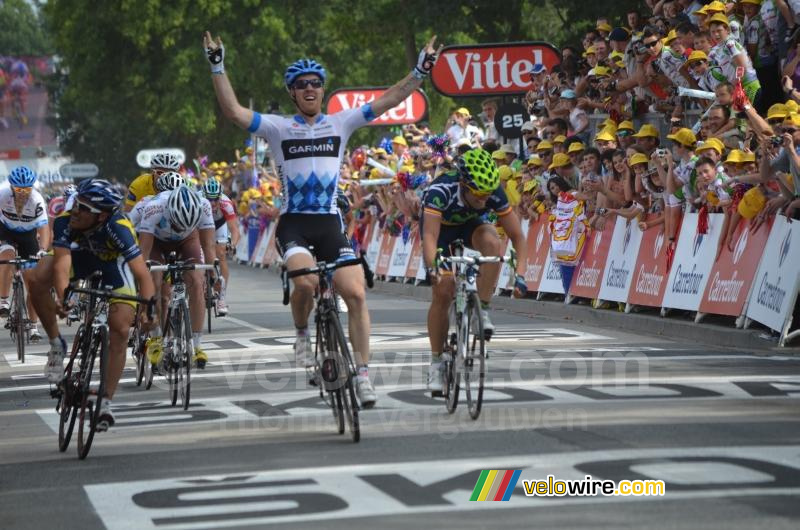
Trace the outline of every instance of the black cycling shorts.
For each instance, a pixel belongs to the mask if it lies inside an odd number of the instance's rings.
[[[276,245],[285,261],[300,249],[307,249],[317,260],[329,263],[345,259],[353,259],[355,255],[352,245],[344,232],[344,225],[339,214],[300,214],[290,213],[281,215],[278,220],[275,239]]]
[[[20,258],[26,258],[36,255],[40,249],[37,236],[37,230],[35,229],[24,232],[19,232],[8,229],[4,224],[0,223],[0,242],[10,244],[16,248],[17,254]]]
[[[472,237],[476,229],[483,225],[492,223],[484,216],[482,216],[471,220],[463,224],[451,225],[441,224],[437,244],[437,248],[442,248],[442,257],[449,257],[451,254],[450,244],[456,240],[462,240],[465,247],[472,248],[473,244]],[[442,264],[441,269],[450,270],[449,264]],[[423,233],[423,220],[420,223],[420,233]]]

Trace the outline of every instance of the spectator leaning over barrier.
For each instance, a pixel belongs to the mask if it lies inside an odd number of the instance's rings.
[[[689,128],[682,128],[666,137],[672,142],[672,150],[667,152],[666,158],[667,162],[667,172],[661,179],[666,182],[665,207],[665,230],[668,241],[674,247],[677,231],[682,213],[686,200],[694,195],[692,188],[691,176],[694,170],[694,164],[697,160],[693,151],[697,142],[696,136]]]
[[[551,238],[551,256],[554,262],[559,263],[564,294],[568,293],[574,271],[580,259],[588,230],[588,226],[583,201],[579,200],[567,180],[557,176],[551,178],[548,182],[548,189],[551,201],[556,205],[551,213],[549,225]]]
[[[708,21],[709,31],[717,43],[710,52],[709,58],[717,64],[729,83],[736,85],[737,81],[736,72],[737,68],[743,68],[744,72],[741,79],[742,87],[749,101],[761,112],[765,111],[760,106],[760,98],[761,86],[751,60],[743,46],[731,32],[729,19],[723,13],[717,13],[710,17]]]

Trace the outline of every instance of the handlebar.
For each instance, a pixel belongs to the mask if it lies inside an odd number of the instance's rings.
[[[21,258],[19,257],[11,259],[5,260],[0,260],[0,265],[15,265],[20,267],[26,264],[38,262],[40,258],[35,256],[31,256],[27,258]]]
[[[314,274],[322,274],[330,272],[342,267],[361,264],[368,289],[374,287],[374,275],[369,266],[365,258],[365,254],[362,252],[359,258],[353,258],[331,263],[317,262],[316,267],[304,268],[288,271],[285,265],[282,268],[281,277],[283,289],[283,305],[289,305],[289,300],[290,288],[289,279],[305,275]]]
[[[116,293],[111,289],[101,289],[77,287],[72,284],[70,284],[65,291],[62,306],[67,306],[69,298],[73,293],[90,295],[98,298],[119,300],[135,302],[146,306],[147,315],[149,320],[154,319],[156,298],[154,297],[147,299],[137,296],[129,295],[121,293]]]

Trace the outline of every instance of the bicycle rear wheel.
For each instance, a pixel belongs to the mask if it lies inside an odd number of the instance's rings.
[[[80,459],[85,459],[89,452],[93,440],[98,419],[100,407],[105,389],[105,366],[108,353],[108,329],[104,326],[98,326],[92,333],[89,349],[89,352],[85,352],[86,358],[81,371],[82,378],[80,382],[81,394],[81,400],[78,431],[78,454]],[[91,383],[95,375],[94,369],[95,365],[99,366],[96,375],[97,385],[96,390],[92,390]]]
[[[178,310],[169,309],[167,315],[165,327],[163,335],[163,364],[165,368],[167,381],[169,386],[168,394],[172,406],[176,406],[178,397],[178,364],[181,353],[179,339],[180,329]],[[176,331],[176,322],[178,322],[177,327]]]
[[[335,359],[328,345],[330,343],[329,334],[323,331],[321,319],[319,319],[317,325],[317,344],[316,357],[318,361],[317,378],[319,382],[321,396],[324,396],[323,389],[328,386],[329,380],[333,377],[336,382],[336,374],[327,373],[330,368],[330,361]],[[333,390],[326,390],[328,397],[323,399],[330,404],[339,434],[344,434],[345,430],[345,421],[341,388],[338,387]],[[327,371],[324,375],[322,372],[323,369]]]
[[[467,319],[466,328],[465,357],[461,366],[463,370],[462,379],[469,412],[472,419],[476,421],[481,411],[485,379],[486,360],[485,341],[483,322],[480,311],[480,302],[478,296],[474,293],[468,298],[466,318]]]
[[[212,331],[211,323],[212,319],[212,312],[214,309],[215,302],[214,297],[214,291],[213,286],[210,281],[208,277],[206,277],[206,288],[205,297],[207,320],[207,332],[210,334]]]
[[[450,342],[450,361],[444,361],[444,387],[446,410],[451,414],[455,412],[458,402],[460,386],[459,379],[460,371],[458,370],[461,360],[463,326],[462,325],[463,316],[459,317],[456,312],[455,307],[455,303],[451,304],[450,321],[452,330],[449,334]]]
[[[74,374],[73,370],[84,334],[85,325],[81,324],[78,329],[74,340],[72,350],[65,369],[65,376],[61,384],[61,395],[58,408],[60,413],[59,426],[59,448],[60,452],[65,452],[69,445],[73,431],[79,408],[80,400],[80,390],[79,381],[80,365],[78,368],[78,373]]]
[[[137,323],[134,329],[133,338],[133,355],[136,362],[136,386],[141,386],[146,374],[146,365],[148,364],[145,353],[144,348],[145,341],[138,322]]]
[[[339,372],[339,380],[345,384],[337,390],[341,397],[343,410],[354,444],[360,441],[360,423],[358,415],[359,406],[356,397],[353,381],[356,374],[355,368],[337,312],[331,311],[328,316],[329,350],[336,360],[337,368]]]

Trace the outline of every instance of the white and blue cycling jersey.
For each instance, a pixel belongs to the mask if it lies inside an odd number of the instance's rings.
[[[360,107],[342,111],[332,115],[321,114],[311,126],[299,115],[288,117],[255,113],[248,130],[264,138],[268,141],[282,181],[281,213],[326,214],[337,213],[338,180],[343,156],[348,139],[355,130],[376,118],[369,103]]]

